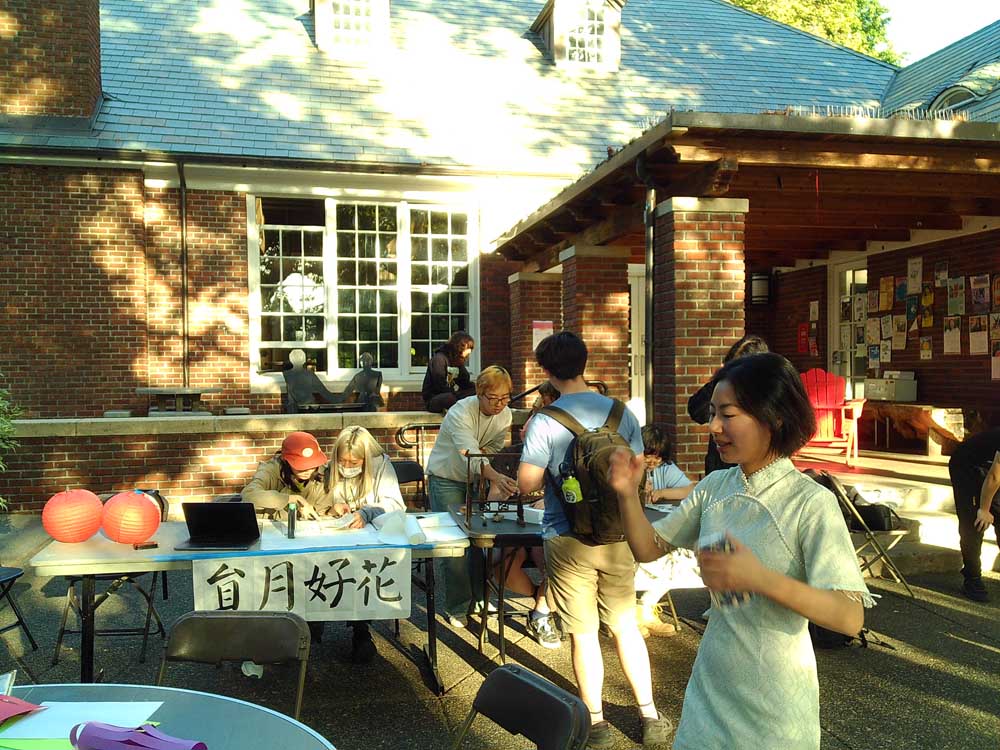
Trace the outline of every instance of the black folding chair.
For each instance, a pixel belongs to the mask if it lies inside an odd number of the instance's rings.
[[[260,665],[274,665],[296,662],[300,664],[294,713],[295,720],[299,718],[302,703],[310,645],[310,633],[307,622],[297,614],[286,612],[234,612],[198,611],[188,613],[179,618],[172,627],[165,648],[156,684],[162,684],[167,662],[187,662],[216,665],[226,662],[252,661]]]
[[[522,735],[536,744],[538,750],[578,750],[585,747],[590,733],[590,719],[587,707],[580,697],[561,688],[542,677],[519,665],[508,664],[496,668],[489,674],[475,697],[472,708],[456,737],[452,750],[459,750],[468,731],[477,715],[482,714],[513,735]]]
[[[411,460],[392,460],[391,464],[396,474],[399,485],[416,483],[414,500],[419,510],[427,510],[427,499],[424,469],[419,462]]]
[[[0,634],[16,628],[21,628],[31,645],[33,650],[37,650],[38,646],[31,634],[24,617],[12,594],[12,588],[15,583],[24,573],[23,569],[10,567],[0,567],[0,607],[5,601],[15,615],[15,623],[0,627]]]
[[[167,634],[154,604],[157,582],[162,579],[162,595],[165,600],[168,594],[166,572],[154,571],[143,571],[134,573],[116,574],[100,574],[95,576],[95,582],[109,582],[108,587],[94,600],[94,612],[112,596],[119,593],[125,587],[130,588],[140,595],[146,604],[146,614],[143,627],[99,628],[95,629],[95,636],[131,636],[142,635],[143,639],[138,662],[144,662],[150,633],[151,624],[155,622],[157,634],[163,639]],[[83,579],[78,576],[68,576],[68,588],[56,644],[51,663],[55,665],[59,660],[64,636],[68,634],[79,634],[82,630],[67,628],[68,616],[71,609],[79,619],[81,615],[81,607],[76,587]],[[161,520],[166,521],[169,507],[165,498],[157,490],[140,490],[157,502],[161,511]],[[147,575],[152,575],[148,590],[143,584],[141,579]],[[99,496],[104,503],[116,493],[106,493]]]

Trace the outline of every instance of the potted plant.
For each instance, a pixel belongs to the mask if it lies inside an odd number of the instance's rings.
[[[11,400],[9,391],[0,386],[0,472],[6,471],[6,466],[4,459],[5,455],[13,450],[18,444],[14,437],[14,420],[20,415],[20,410]],[[0,511],[7,511],[7,501],[0,495]]]

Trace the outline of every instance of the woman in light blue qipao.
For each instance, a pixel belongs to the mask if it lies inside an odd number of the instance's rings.
[[[713,610],[693,667],[674,743],[675,750],[750,748],[757,750],[816,750],[820,747],[819,696],[815,657],[807,629],[808,621],[847,635],[856,635],[864,625],[864,608],[873,604],[864,582],[835,496],[795,468],[789,458],[806,443],[815,430],[815,417],[796,370],[785,358],[770,352],[733,360],[715,375],[709,430],[723,460],[737,466],[707,475],[671,515],[651,526],[644,516],[637,492],[644,470],[642,456],[631,458],[622,450],[613,459],[610,477],[617,492],[628,542],[638,562],[652,561],[677,547],[696,549],[703,579],[712,593]]]

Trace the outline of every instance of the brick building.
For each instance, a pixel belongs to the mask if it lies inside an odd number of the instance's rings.
[[[686,468],[694,468],[698,436],[683,418],[685,394],[711,374],[729,343],[746,329],[761,333],[800,367],[847,368],[857,386],[856,358],[839,351],[841,300],[882,276],[905,275],[907,257],[921,255],[925,277],[944,261],[954,276],[1000,274],[998,156],[997,23],[903,71],[716,0],[601,2],[514,0],[502,3],[365,0],[220,3],[11,0],[0,12],[0,291],[4,313],[0,373],[27,420],[0,493],[29,508],[65,485],[157,482],[184,496],[231,490],[283,429],[280,373],[290,349],[302,348],[331,389],[346,384],[364,351],[375,355],[394,412],[415,408],[427,356],[453,329],[467,328],[479,342],[471,366],[510,365],[518,388],[539,380],[531,355],[533,323],[577,329],[593,348],[590,375],[676,429]],[[911,346],[892,362],[919,371],[923,399],[953,407],[973,393],[979,405],[1000,411],[987,354],[940,355],[941,313],[929,330],[935,357],[927,364]],[[109,425],[100,415],[114,408],[146,413],[139,386],[221,386],[208,402],[214,411],[240,405],[271,420],[154,425],[147,419]],[[231,472],[217,469],[216,443],[254,453]],[[373,416],[386,441],[410,417]],[[814,344],[799,353],[797,331],[812,322]],[[819,320],[809,321],[809,302],[818,302]],[[882,119],[900,111],[918,119]]]

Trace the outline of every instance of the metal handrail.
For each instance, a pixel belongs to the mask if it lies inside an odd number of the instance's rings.
[[[439,423],[423,423],[415,422],[413,423],[408,423],[399,428],[395,437],[397,444],[402,447],[411,448],[416,448],[420,443],[418,437],[418,442],[412,442],[406,436],[406,432],[410,430],[439,429],[442,425]]]

